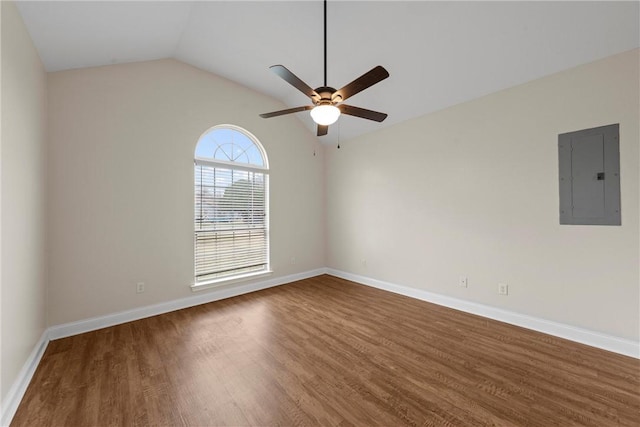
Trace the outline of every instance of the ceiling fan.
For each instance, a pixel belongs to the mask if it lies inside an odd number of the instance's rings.
[[[322,136],[328,134],[328,126],[336,122],[341,113],[357,117],[380,122],[386,119],[387,114],[341,103],[348,98],[364,90],[389,77],[389,73],[381,66],[377,66],[340,89],[336,90],[332,87],[327,86],[327,0],[324,0],[324,86],[313,89],[282,65],[274,65],[270,67],[272,71],[311,99],[313,105],[302,106],[273,112],[260,114],[261,118],[269,118],[304,111],[311,110],[310,114],[317,126],[317,136]]]

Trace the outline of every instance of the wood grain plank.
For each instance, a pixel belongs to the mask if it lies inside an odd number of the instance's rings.
[[[363,425],[458,426],[637,426],[640,409],[640,361],[521,328],[357,284],[327,275],[50,342],[13,420],[14,426],[147,426],[214,425],[359,426]]]

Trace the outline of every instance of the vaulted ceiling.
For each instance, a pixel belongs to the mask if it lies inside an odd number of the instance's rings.
[[[345,116],[330,131],[346,139],[579,65],[640,46],[640,2],[525,2],[343,1],[333,0],[328,3],[328,85],[339,88],[378,64],[390,71],[391,77],[350,99],[349,104],[389,113],[387,121],[380,123]],[[208,1],[193,2],[145,1],[141,2],[99,1],[34,1],[16,2],[47,71],[54,71],[164,58],[174,58],[224,77],[280,100],[290,107],[308,104],[307,98],[268,70],[269,65],[283,64],[313,88],[323,84],[322,1]],[[312,122],[307,112],[296,114],[313,131]]]

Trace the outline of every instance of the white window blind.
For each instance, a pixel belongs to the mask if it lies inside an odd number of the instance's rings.
[[[196,282],[263,270],[267,268],[267,253],[268,247],[266,221],[265,190],[266,174],[259,172],[217,167],[201,164],[196,161],[195,178],[195,236]]]
[[[223,125],[211,129],[201,137],[196,148],[194,176],[195,184],[194,246],[195,250],[195,284],[204,283],[221,279],[230,279],[237,276],[269,270],[268,197],[268,166],[263,148],[251,134],[235,126]]]

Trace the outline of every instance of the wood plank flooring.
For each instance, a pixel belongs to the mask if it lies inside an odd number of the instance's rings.
[[[638,426],[640,410],[640,364],[638,360],[349,282],[330,276],[320,276],[287,285],[50,342],[47,349],[12,423],[16,426],[129,426],[144,425],[239,426],[244,425],[277,426],[321,425],[326,426]]]

